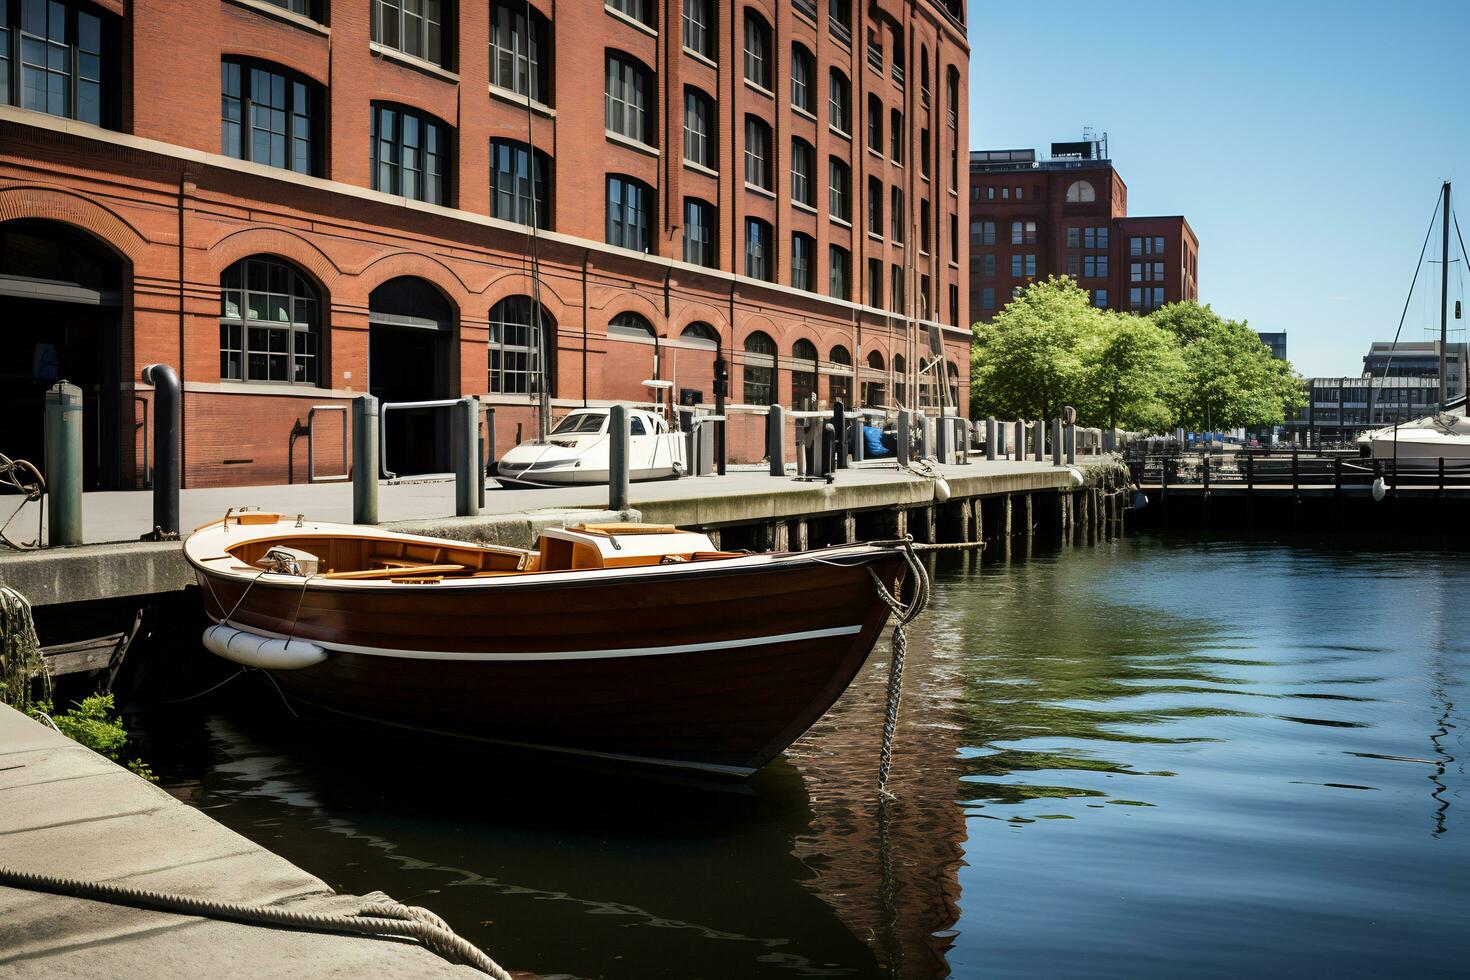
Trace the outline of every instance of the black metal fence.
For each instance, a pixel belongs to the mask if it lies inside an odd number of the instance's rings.
[[[1259,488],[1369,488],[1381,476],[1390,487],[1405,487],[1470,489],[1470,460],[1436,458],[1370,459],[1351,452],[1311,451],[1249,451],[1214,453],[1150,452],[1139,450],[1124,453],[1134,483],[1141,487],[1185,487],[1254,489]]]

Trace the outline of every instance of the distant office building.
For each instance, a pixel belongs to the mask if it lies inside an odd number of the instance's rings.
[[[1438,404],[1438,377],[1380,376],[1374,377],[1308,378],[1309,396],[1308,403],[1281,427],[1282,439],[1306,446],[1332,446],[1352,443],[1363,431],[1421,418],[1434,412]]]
[[[1098,140],[1052,144],[1050,160],[1039,160],[1035,149],[970,151],[970,317],[987,322],[1029,283],[1055,275],[1069,275],[1090,292],[1094,306],[1146,314],[1166,304],[1198,297],[1198,239],[1184,216],[1128,217],[1126,186],[1107,157],[1106,137]]]
[[[1363,359],[1365,376],[1402,378],[1438,378],[1440,345],[1438,341],[1402,341],[1396,344],[1389,342],[1374,342]],[[1465,393],[1465,365],[1467,358],[1467,343],[1450,343],[1445,346],[1445,354],[1448,397],[1455,397]]]
[[[1270,348],[1273,358],[1280,360],[1287,360],[1287,336],[1285,332],[1258,332],[1258,336],[1265,345]]]

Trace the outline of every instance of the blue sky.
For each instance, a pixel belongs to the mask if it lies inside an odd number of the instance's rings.
[[[1108,133],[1111,156],[1128,187],[1130,214],[1185,214],[1200,238],[1200,300],[1258,330],[1287,330],[1289,356],[1302,374],[1359,374],[1369,341],[1392,339],[1442,180],[1452,180],[1462,232],[1470,234],[1470,0],[1326,3],[1318,0],[1130,0],[1126,3],[1056,1],[1045,4],[970,0],[972,148],[1048,147],[1052,141],[1079,139],[1084,124]],[[1438,329],[1439,279],[1431,254],[1416,289],[1401,338],[1419,340]],[[1459,293],[1470,318],[1470,276],[1452,266],[1451,303]]]

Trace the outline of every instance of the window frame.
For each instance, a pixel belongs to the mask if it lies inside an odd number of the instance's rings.
[[[773,31],[765,19],[748,7],[744,13],[743,40],[743,79],[763,90],[771,91],[773,70],[772,63],[772,45]],[[753,41],[757,43],[758,50],[752,52],[751,47]]]
[[[529,8],[532,17],[526,19],[527,5],[510,0],[491,0],[489,11],[489,69],[491,86],[519,95],[546,106],[552,106],[551,66],[550,60],[554,52],[551,21],[533,7]],[[510,64],[510,79],[501,78],[501,72],[507,60]],[[502,30],[508,34],[507,46],[500,43]],[[519,83],[524,76],[524,85]]]
[[[553,161],[550,155],[529,144],[516,139],[490,139],[488,173],[491,217],[519,224],[550,230],[552,174]],[[503,191],[497,185],[500,175],[506,173],[497,165],[500,151],[515,155],[512,161],[513,169],[507,174],[513,182],[513,187]],[[512,214],[500,214],[498,205],[507,193],[512,196]],[[527,166],[527,172],[523,177],[519,165],[523,155]],[[531,221],[523,220],[524,210],[529,205]],[[528,182],[528,188],[520,186],[523,180]],[[529,197],[522,192],[527,188],[530,192]]]
[[[370,105],[370,175],[372,189],[395,196],[447,207],[454,207],[454,183],[453,127],[434,116],[401,104],[385,101],[372,101]],[[424,155],[424,165],[415,172],[422,176],[427,175],[430,158],[440,162],[437,183],[441,190],[437,200],[431,200],[427,195],[428,179],[418,179],[417,186],[424,189],[424,193],[404,194],[403,188],[404,119],[412,119],[423,134],[418,148]],[[394,159],[385,163],[380,157],[384,113],[392,113],[394,118],[393,133],[388,139],[393,151]],[[444,145],[438,153],[430,153],[426,145],[433,132],[439,133]],[[392,168],[392,188],[380,187],[384,165]]]
[[[502,298],[490,308],[488,315],[487,391],[492,394],[536,396],[540,394],[542,374],[541,359],[549,345],[549,335],[555,324],[543,305],[539,309],[539,325],[534,322],[538,308],[532,297],[519,294]],[[524,319],[509,319],[507,313],[524,305]],[[505,328],[514,328],[527,343],[510,343],[512,332]],[[524,387],[507,385],[508,378],[525,378]],[[554,386],[548,373],[549,388]]]
[[[716,170],[718,166],[717,115],[714,100],[697,86],[686,85],[684,91],[684,115],[683,124],[684,138],[683,159],[710,170]],[[702,130],[691,127],[691,109],[697,122],[702,126]],[[699,156],[691,155],[691,145],[702,150]]]
[[[249,255],[236,261],[220,274],[220,380],[247,384],[320,386],[323,375],[322,362],[324,357],[321,311],[325,303],[322,291],[295,263],[269,253]],[[252,296],[283,297],[287,320],[259,319],[248,315]],[[285,279],[286,291],[252,288],[252,265],[265,266],[267,271],[262,274],[269,284],[273,270]],[[254,334],[266,332],[266,347],[260,353],[265,359],[265,377],[255,377],[251,368]],[[277,357],[284,357],[285,377],[270,378],[270,361]],[[284,350],[278,354],[271,345],[277,334],[285,335]],[[232,375],[227,359],[232,354],[236,355],[238,371]],[[228,315],[231,294],[235,294],[235,316]],[[309,340],[309,352],[300,351],[302,337]],[[298,368],[308,366],[307,377],[298,379]],[[302,307],[297,304],[307,304],[308,317],[299,318]],[[237,285],[231,286],[231,274],[238,272]]]
[[[657,203],[656,193],[650,185],[630,175],[619,173],[607,173],[605,185],[605,235],[607,244],[651,255]],[[638,192],[639,207],[630,211],[629,190]],[[630,213],[642,216],[642,225],[627,219]],[[619,188],[615,213],[614,186]],[[635,239],[632,244],[627,243],[630,237]]]
[[[450,71],[454,69],[452,54],[455,48],[453,29],[458,19],[454,0],[423,0],[419,11],[424,11],[431,5],[437,6],[438,20],[433,20],[425,13],[414,14],[405,9],[405,0],[371,0],[370,36],[373,43]],[[419,52],[411,51],[403,40],[408,36],[409,19],[417,20],[423,27]],[[434,36],[431,25],[438,28],[438,56],[433,55],[428,49]],[[385,11],[393,11],[397,13],[385,20]],[[392,39],[385,33],[392,22]]]
[[[704,267],[713,268],[718,266],[718,213],[715,205],[703,199],[691,196],[684,199],[683,261]],[[703,229],[704,235],[690,235],[695,229]],[[700,217],[705,217],[707,221],[696,221]]]
[[[618,49],[609,48],[605,50],[604,121],[606,131],[640,144],[656,148],[658,108],[656,80],[650,69],[634,56]]]
[[[775,258],[773,244],[773,230],[771,224],[759,218],[747,216],[745,224],[744,268],[746,277],[768,282],[774,281]],[[759,252],[754,248],[759,238]],[[752,232],[760,232],[754,236]]]
[[[773,129],[767,121],[755,114],[747,113],[745,117],[745,137],[743,153],[745,183],[769,192],[774,192],[772,157]]]
[[[325,98],[321,85],[301,73],[282,65],[253,58],[221,57],[221,154],[232,158],[313,176],[321,176],[324,136],[322,121]],[[280,133],[285,162],[280,164],[255,158],[256,140],[255,120],[259,111],[281,114],[283,129]],[[255,100],[257,75],[269,77],[272,88],[279,77],[285,104],[280,107]],[[297,168],[297,149],[304,140],[307,160],[306,169]],[[230,152],[230,129],[232,125],[238,128],[239,153]],[[232,121],[227,114],[231,101],[238,103],[238,118]],[[237,73],[238,94],[231,94],[231,69]],[[307,134],[304,138],[298,135],[298,120],[304,119]],[[304,113],[298,102],[303,99],[306,103]]]

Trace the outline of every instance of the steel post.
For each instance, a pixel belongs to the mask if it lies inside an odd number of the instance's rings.
[[[181,482],[179,454],[180,416],[180,382],[173,368],[165,364],[150,364],[142,370],[142,380],[153,385],[155,394],[154,415],[154,440],[153,535],[158,536],[178,535],[179,531],[179,493]]]
[[[479,512],[479,493],[475,483],[483,484],[483,474],[477,474],[479,458],[478,447],[478,424],[475,399],[467,396],[456,400],[451,412],[451,452],[454,464],[456,509],[456,516],[477,516]]]
[[[629,505],[629,466],[630,424],[627,406],[618,404],[611,406],[609,416],[609,509],[620,512],[627,510]]]
[[[896,460],[899,466],[906,467],[909,462],[909,453],[911,436],[910,429],[910,416],[908,410],[900,409],[897,418],[896,451]]]
[[[83,392],[78,386],[62,381],[46,391],[44,400],[45,476],[47,491],[47,545],[52,546],[80,545],[83,540],[82,494],[83,484]]]
[[[996,460],[998,451],[997,439],[998,433],[1003,432],[993,415],[986,418],[986,458],[990,461]]]
[[[778,404],[772,404],[769,408],[767,419],[767,447],[769,462],[769,475],[774,476],[785,476],[784,447],[784,409]]]
[[[374,525],[378,523],[378,449],[379,403],[376,397],[365,394],[354,397],[352,405],[352,441],[353,522],[357,524]]]

